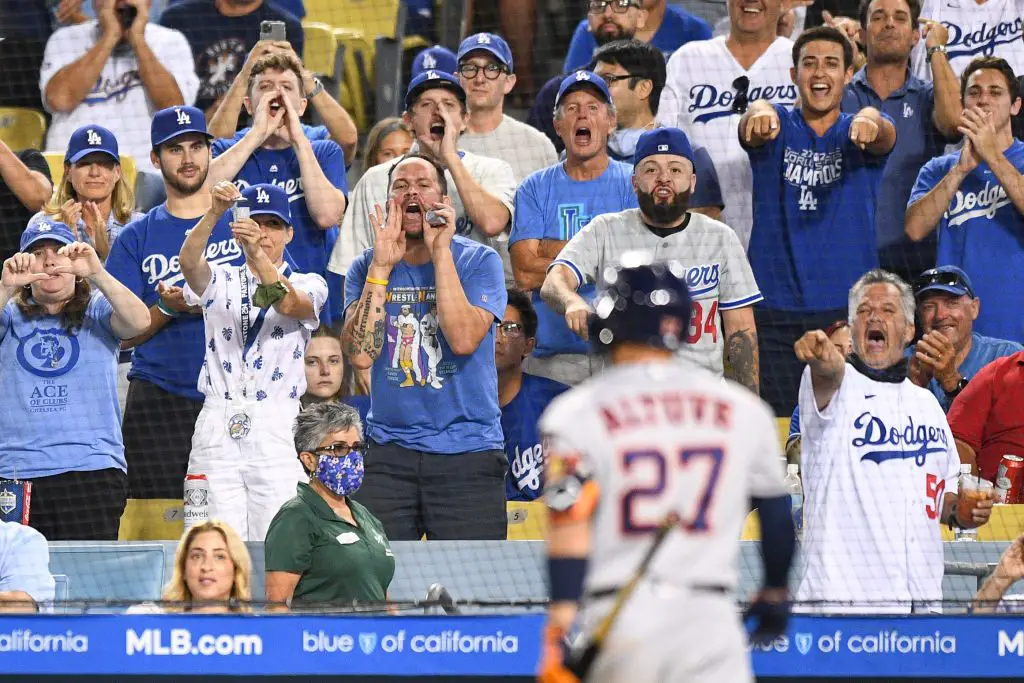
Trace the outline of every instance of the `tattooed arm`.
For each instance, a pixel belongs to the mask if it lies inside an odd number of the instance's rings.
[[[370,369],[382,350],[385,332],[385,305],[386,285],[376,284],[368,280],[387,281],[390,272],[371,264],[359,300],[347,310],[342,339],[345,355],[356,369],[365,370]]]
[[[730,368],[729,378],[745,386],[755,394],[759,394],[759,357],[757,335],[752,306],[747,306],[736,309],[721,311],[726,345],[726,354]]]

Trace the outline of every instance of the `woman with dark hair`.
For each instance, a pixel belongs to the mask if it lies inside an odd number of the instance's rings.
[[[6,418],[0,434],[0,478],[32,481],[29,522],[49,540],[116,540],[127,491],[126,466],[116,388],[116,370],[121,341],[142,334],[150,325],[149,307],[106,271],[92,246],[76,241],[69,226],[44,220],[31,225],[22,236],[19,252],[4,262],[0,286],[0,411]]]
[[[127,223],[143,215],[135,210],[135,196],[122,171],[117,139],[111,131],[98,125],[86,125],[76,130],[69,140],[64,160],[64,173],[50,200],[32,220],[58,220],[68,225],[78,240],[92,245],[101,259],[105,260],[115,239]]]
[[[341,402],[356,408],[359,412],[361,420],[365,421],[370,405],[369,395],[352,395],[352,388],[354,380],[352,366],[345,362],[340,340],[328,326],[321,325],[313,334],[305,350],[305,360],[306,393],[300,398],[303,408],[318,402]]]

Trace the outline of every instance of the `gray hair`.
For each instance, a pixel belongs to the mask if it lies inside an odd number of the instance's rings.
[[[556,120],[563,118],[564,114],[564,103],[559,103],[553,110],[553,119]],[[611,99],[606,102],[607,109],[610,116],[617,116],[617,110],[615,104]]]
[[[872,269],[859,278],[849,291],[848,300],[848,323],[852,328],[856,314],[856,310],[864,296],[866,288],[875,284],[886,284],[895,287],[899,293],[902,311],[908,324],[913,324],[915,317],[915,300],[912,287],[896,274],[880,269]]]
[[[296,453],[315,451],[328,434],[355,428],[359,434],[361,440],[363,431],[358,411],[354,408],[345,404],[336,402],[323,402],[310,404],[297,415],[294,425],[294,442]]]

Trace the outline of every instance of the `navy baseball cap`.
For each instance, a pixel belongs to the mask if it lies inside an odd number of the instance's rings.
[[[458,48],[457,60],[460,64],[469,53],[480,50],[488,52],[502,64],[507,67],[510,73],[513,71],[513,57],[509,45],[501,36],[491,33],[478,33],[465,38]]]
[[[106,128],[96,125],[86,125],[75,130],[69,140],[65,156],[65,163],[76,163],[86,156],[93,153],[104,153],[116,161],[120,162],[118,143],[114,134]]]
[[[76,239],[71,229],[62,222],[50,220],[39,220],[29,224],[21,236],[19,250],[21,252],[26,252],[37,242],[48,240],[57,242],[64,245],[72,244]]]
[[[555,107],[558,107],[563,97],[571,92],[581,88],[589,86],[598,90],[606,102],[611,102],[612,100],[607,83],[602,77],[590,71],[583,70],[579,70],[565,77],[560,84],[555,101]]]
[[[915,297],[919,297],[926,293],[933,292],[943,292],[958,296],[968,295],[972,298],[976,298],[970,278],[963,270],[955,266],[946,265],[924,271],[914,284]]]
[[[408,87],[405,99],[405,104],[407,111],[421,93],[429,89],[438,88],[446,89],[454,93],[462,103],[466,103],[466,93],[459,81],[453,74],[435,70],[427,70],[413,78]]]
[[[419,52],[414,59],[411,68],[411,75],[414,77],[425,71],[434,70],[449,73],[454,73],[457,68],[457,59],[455,53],[443,46],[435,45]]]
[[[257,184],[244,189],[241,194],[248,201],[250,209],[250,217],[258,215],[272,215],[278,217],[288,225],[291,226],[290,207],[288,195],[282,188],[272,184]]]
[[[207,132],[207,122],[204,114],[200,109],[190,106],[176,106],[161,110],[155,114],[151,126],[151,144],[154,148],[176,137],[189,133],[200,133],[212,139],[214,137]]]
[[[692,147],[685,133],[677,128],[657,128],[643,133],[639,138],[636,145],[633,162],[635,167],[647,157],[660,154],[669,154],[682,157],[693,163],[693,152]]]

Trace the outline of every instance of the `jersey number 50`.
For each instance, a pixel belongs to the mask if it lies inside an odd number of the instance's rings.
[[[646,471],[654,474],[645,478],[649,483],[626,491],[621,500],[621,525],[624,534],[645,534],[657,530],[666,515],[675,508],[676,501],[662,501],[669,477],[675,475],[677,469],[686,470],[699,461],[707,463],[703,485],[699,488],[695,509],[688,515],[680,511],[682,527],[689,532],[704,533],[710,529],[708,510],[713,500],[725,454],[723,449],[712,447],[682,449],[674,460],[657,449],[628,451],[622,454],[622,467],[625,472]],[[661,518],[645,518],[641,511],[644,507],[656,509]]]

